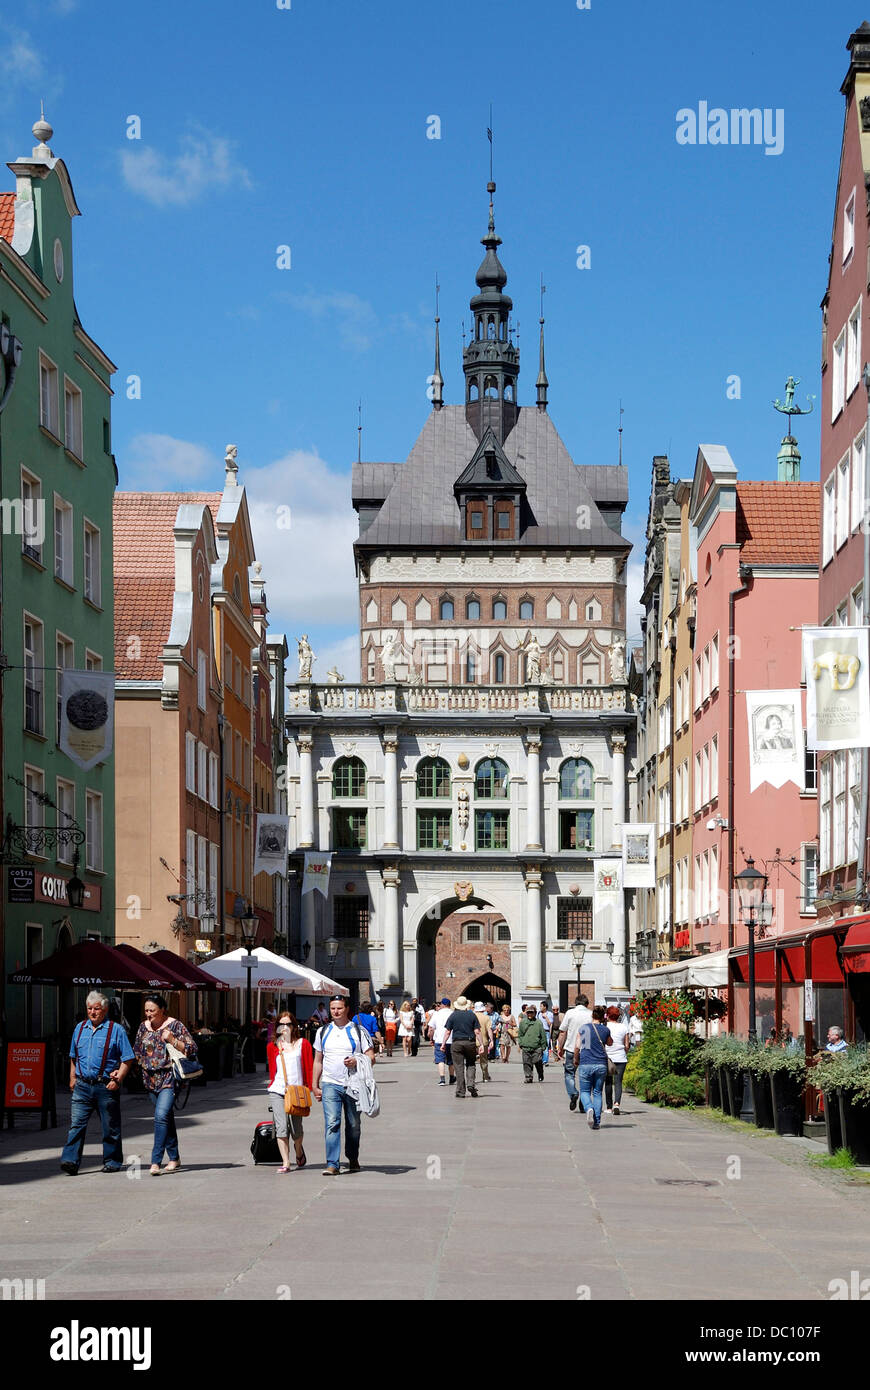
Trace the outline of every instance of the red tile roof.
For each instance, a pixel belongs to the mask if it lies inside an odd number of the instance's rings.
[[[115,671],[118,680],[160,680],[162,676],[162,652],[168,638],[171,621],[175,583],[174,525],[179,506],[187,502],[208,506],[214,520],[221,502],[220,493],[156,493],[116,492],[114,499],[115,651]]]
[[[16,196],[14,192],[0,193],[0,238],[11,242],[14,231],[14,206]]]
[[[771,565],[818,565],[820,541],[820,484],[816,482],[769,482],[737,482],[737,497],[736,540],[741,543],[741,563]]]

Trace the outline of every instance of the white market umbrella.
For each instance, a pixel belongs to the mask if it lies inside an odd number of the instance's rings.
[[[349,990],[315,971],[274,953],[263,947],[257,947],[251,952],[259,961],[259,968],[251,971],[251,986],[258,990],[283,991],[306,995],[340,994],[349,996]],[[247,983],[247,972],[241,962],[247,951],[243,948],[239,948],[220,957],[202,963],[200,968],[215,978],[235,988],[244,988]]]

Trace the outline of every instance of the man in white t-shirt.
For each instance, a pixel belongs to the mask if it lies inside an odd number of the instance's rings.
[[[433,1043],[434,1059],[438,1069],[439,1078],[438,1086],[446,1086],[445,1072],[449,1067],[449,1084],[454,1085],[456,1080],[450,1045],[448,1038],[449,1031],[446,1025],[452,1011],[449,999],[444,996],[429,1019],[428,1034]]]
[[[350,1174],[360,1171],[359,1157],[361,1118],[355,1099],[347,1091],[348,1073],[356,1069],[357,1055],[361,1052],[373,1062],[374,1050],[372,1039],[366,1029],[351,1021],[347,1000],[336,996],[330,1002],[331,1022],[320,1027],[315,1037],[312,1088],[315,1099],[323,1102],[327,1164],[324,1175],[336,1176],[340,1175],[341,1127],[342,1111],[345,1119],[345,1150]]]
[[[569,1098],[569,1109],[573,1111],[577,1108],[579,1096],[575,1075],[574,1050],[578,1032],[581,1026],[592,1021],[592,1013],[589,1007],[588,995],[583,994],[576,997],[574,1007],[566,1011],[561,1020],[557,1046],[557,1057],[563,1062],[565,1087]]]

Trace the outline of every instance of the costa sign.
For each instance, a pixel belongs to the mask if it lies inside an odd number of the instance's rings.
[[[67,879],[56,875],[44,874],[36,874],[34,900],[37,901],[68,906]],[[101,904],[101,886],[86,884],[82,910],[99,911]]]

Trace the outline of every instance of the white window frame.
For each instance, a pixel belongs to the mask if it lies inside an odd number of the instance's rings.
[[[857,861],[858,855],[862,750],[849,750],[848,758],[847,830],[846,835],[846,862],[850,864]]]
[[[836,750],[833,755],[833,863],[835,867],[846,863],[847,772],[846,750]]]
[[[207,653],[198,648],[197,653],[197,696],[198,708],[205,713],[207,706],[207,692],[208,682]]]
[[[51,433],[55,439],[59,439],[59,375],[57,365],[40,349],[38,362],[39,382],[39,413],[40,425]]]
[[[57,776],[55,801],[57,809],[57,826],[61,828],[76,824],[76,785],[74,781]],[[56,858],[58,863],[73,864],[74,846],[70,843],[59,842],[56,849]]]
[[[710,744],[705,744],[702,749],[702,788],[701,792],[702,800],[702,806],[708,804],[710,800]]]
[[[190,731],[185,731],[185,786],[187,790],[195,794],[196,790],[196,738]]]
[[[694,667],[694,710],[696,711],[700,709],[703,703],[702,686],[702,662],[700,654],[695,660]]]
[[[83,595],[94,607],[101,608],[101,574],[102,554],[100,529],[85,517],[83,521]]]
[[[65,448],[79,460],[83,460],[83,397],[80,388],[69,378],[65,374],[64,379],[64,438]]]
[[[850,456],[848,451],[839,462],[837,468],[836,521],[836,548],[838,551],[848,538],[849,534],[850,465]]]
[[[35,533],[31,526],[35,514],[39,513],[40,507],[44,506],[41,479],[30,471],[22,467],[21,472],[21,541],[22,553],[39,564],[43,564],[43,552],[44,538],[39,544],[35,543]],[[28,528],[28,519],[32,521]]]
[[[74,507],[55,491],[54,498],[54,576],[70,588],[74,587],[74,550],[73,535]],[[57,521],[60,516],[60,527]]]
[[[103,661],[101,656],[90,649],[86,649],[85,656],[85,669],[88,671],[101,671],[103,668]]]
[[[22,629],[23,641],[24,687],[24,720],[23,727],[29,732],[44,736],[46,724],[45,709],[45,644],[44,625],[37,617],[25,612],[23,616],[23,625]],[[39,696],[38,702],[39,716],[36,727],[30,728],[27,723],[27,689],[33,689]],[[27,630],[29,626],[32,631],[31,641],[28,642]]]
[[[846,346],[846,327],[844,326],[834,343],[832,357],[832,396],[831,417],[832,421],[836,419],[844,408],[845,400],[845,368]]]
[[[710,800],[713,801],[718,797],[718,735],[714,735],[711,742],[710,749]]]
[[[860,382],[862,363],[861,359],[862,343],[862,299],[860,299],[849,315],[847,323],[846,390],[847,401]]]
[[[214,752],[209,752],[209,792],[208,801],[211,806],[218,809],[220,808],[218,780],[219,776],[219,764],[218,755]]]
[[[702,804],[702,759],[701,752],[699,749],[694,756],[694,808],[695,812],[700,811]]]
[[[74,641],[63,633],[56,630],[55,639],[56,685],[56,741],[59,745],[60,737],[61,708],[60,703],[60,671],[67,669],[73,669],[75,662],[74,653],[75,649]],[[59,659],[63,654],[63,661]]]
[[[197,863],[196,896],[192,901],[189,916],[198,920],[206,904],[208,889],[208,840],[202,836],[197,836]]]
[[[844,267],[853,254],[855,241],[855,223],[856,189],[853,188],[845,204],[843,212],[842,247],[842,263]]]
[[[711,693],[717,690],[719,686],[719,635],[718,632],[713,636],[711,643],[711,658],[710,685]]]
[[[861,431],[852,443],[851,496],[851,528],[853,532],[861,526],[864,510],[865,473],[866,461],[866,431]]]
[[[835,552],[836,510],[836,496],[837,474],[835,469],[824,484],[823,493],[822,542],[822,566],[827,565],[832,559]]]
[[[819,859],[818,846],[813,842],[801,844],[801,899],[800,914],[805,915],[817,915],[817,909],[815,905],[815,893],[818,889]],[[811,890],[815,890],[811,898],[810,894]],[[812,868],[810,873],[810,864]]]
[[[187,828],[185,840],[185,873],[186,897],[183,909],[188,918],[192,917],[196,902],[197,866],[197,837],[195,831]]]
[[[39,794],[45,795],[45,773],[43,769],[29,764],[24,764],[24,826],[26,830],[44,828],[45,820],[45,808],[43,802],[39,800]],[[36,857],[45,858],[45,854],[40,854]]]
[[[86,789],[86,867],[93,872],[103,872],[103,798],[101,793]]]
[[[197,766],[197,794],[200,799],[207,802],[208,796],[208,748],[202,743],[198,741],[196,746]]]
[[[832,817],[831,813],[832,767],[832,754],[820,761],[819,770],[819,797],[820,817],[819,860],[818,873],[828,873],[832,866],[831,855],[831,839]]]
[[[850,596],[850,625],[855,626],[864,626],[864,619],[863,581],[856,586]]]
[[[209,855],[209,861],[208,908],[212,916],[218,916],[218,881],[219,845],[210,842],[208,847]]]

